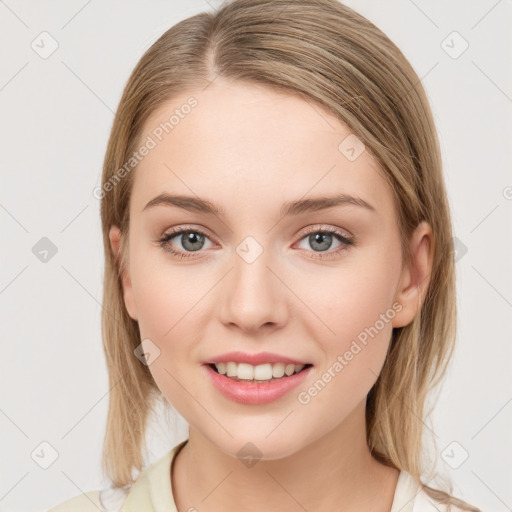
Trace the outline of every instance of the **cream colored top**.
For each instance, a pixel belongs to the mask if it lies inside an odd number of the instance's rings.
[[[176,455],[189,439],[186,439],[177,445],[165,455],[141,472],[135,483],[128,489],[116,488],[90,491],[69,499],[45,512],[178,512],[173,497],[170,478],[171,472],[171,465]],[[398,480],[390,512],[446,512],[446,506],[432,501],[408,472],[401,471]],[[452,506],[452,512],[463,512],[459,508]]]

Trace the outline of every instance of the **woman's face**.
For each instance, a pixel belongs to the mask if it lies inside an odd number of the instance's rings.
[[[146,123],[141,143],[148,147],[136,170],[130,203],[129,264],[123,280],[125,305],[131,317],[138,321],[145,352],[149,353],[149,368],[163,395],[191,426],[226,453],[235,456],[247,442],[252,442],[266,459],[286,457],[339,427],[350,414],[361,408],[384,363],[393,328],[409,323],[417,310],[403,299],[410,275],[402,267],[399,232],[391,189],[380,174],[377,165],[350,131],[318,104],[256,85],[218,79],[202,91],[190,91],[164,104]],[[268,402],[227,396],[215,386],[207,363],[233,350],[253,354],[268,352],[313,365],[293,388]],[[314,207],[316,199],[336,198],[342,195],[358,198],[325,208]],[[189,208],[185,199],[146,205],[160,194],[190,198]],[[179,228],[190,233],[176,235],[161,246],[158,241]],[[218,212],[199,211],[202,200],[218,208]],[[273,386],[268,383],[241,383],[237,386]],[[114,226],[110,234],[114,248],[118,231]]]

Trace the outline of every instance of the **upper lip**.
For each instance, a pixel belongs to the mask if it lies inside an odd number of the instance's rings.
[[[239,351],[235,351],[216,356],[204,362],[207,364],[226,362],[247,363],[255,366],[267,363],[274,363],[297,364],[295,365],[303,364],[305,365],[310,363],[271,352],[263,352],[252,354]]]

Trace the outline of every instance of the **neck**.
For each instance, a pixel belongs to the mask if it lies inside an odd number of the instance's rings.
[[[238,459],[222,452],[196,429],[189,427],[189,441],[179,452],[172,466],[171,482],[176,506],[180,512],[195,509],[207,512],[234,510],[307,510],[311,512],[321,512],[342,509],[346,512],[365,510],[379,512],[390,512],[399,473],[396,469],[385,466],[372,457],[366,442],[365,405],[364,400],[341,424],[324,436],[311,442],[291,455],[283,458],[270,460],[260,459],[253,465],[245,465]]]

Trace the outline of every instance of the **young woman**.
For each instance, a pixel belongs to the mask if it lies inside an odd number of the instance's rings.
[[[237,0],[224,4],[217,12],[192,16],[169,29],[145,53],[128,80],[116,114],[106,154],[99,197],[106,255],[103,309],[103,335],[111,388],[103,463],[113,488],[87,492],[53,508],[52,512],[68,510],[177,511],[277,510],[405,512],[479,510],[419,479],[429,471],[421,457],[426,398],[442,377],[454,347],[456,318],[454,264],[451,223],[434,121],[420,80],[399,49],[371,22],[335,0]],[[147,468],[144,464],[143,448],[148,417],[160,400],[177,410],[189,424],[189,437]]]

